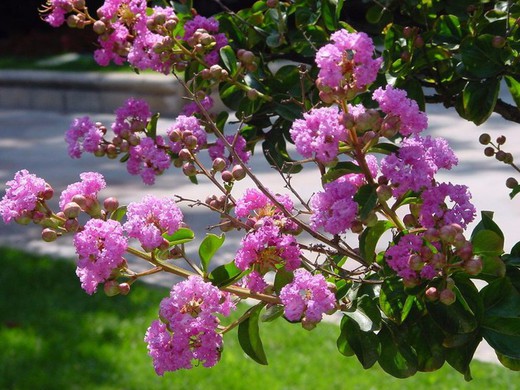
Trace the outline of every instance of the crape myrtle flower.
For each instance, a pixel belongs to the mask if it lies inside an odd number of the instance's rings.
[[[83,152],[95,153],[98,149],[103,138],[103,132],[95,123],[91,121],[89,116],[74,119],[68,131],[66,132],[65,139],[68,145],[68,153],[71,158],[80,158]]]
[[[127,221],[123,226],[129,237],[137,238],[145,250],[150,251],[161,246],[165,240],[162,236],[163,233],[172,234],[180,228],[183,218],[183,214],[173,199],[165,198],[161,199],[151,195],[146,195],[141,202],[132,202],[127,207]]]
[[[382,111],[388,115],[383,120],[382,129],[386,126],[393,127],[403,136],[408,136],[412,134],[417,134],[427,128],[427,117],[425,113],[420,110],[416,101],[407,97],[406,91],[388,85],[384,90],[381,86],[373,92],[373,99],[377,101]]]
[[[291,137],[295,144],[297,150],[304,158],[314,158],[318,161],[324,164],[330,163],[338,156],[339,141],[345,141],[347,136],[346,130],[339,120],[339,110],[336,106],[314,109],[304,114],[304,119],[299,119],[295,120],[290,131]]]
[[[317,82],[321,89],[331,89],[336,92],[344,92],[348,93],[351,90],[355,93],[362,91],[375,80],[380,66],[382,62],[382,58],[373,59],[374,47],[372,40],[364,32],[354,33],[350,33],[345,30],[339,30],[331,35],[331,43],[326,45],[319,49],[316,55],[316,62],[319,69],[318,78]]]
[[[141,139],[139,145],[130,147],[129,154],[129,158],[127,162],[127,171],[133,175],[140,175],[144,183],[148,185],[153,185],[155,182],[155,177],[161,174],[170,167],[171,159],[167,151],[167,146],[162,136],[158,136],[154,139],[148,137]]]
[[[124,105],[120,107],[116,110],[116,117],[115,121],[112,125],[112,129],[116,135],[126,138],[132,133],[136,132],[143,131],[152,116],[149,106],[146,101],[141,99],[131,98],[126,101]]]
[[[381,161],[381,170],[383,174],[393,185],[393,190],[394,196],[398,196],[402,195],[408,191],[421,191],[422,189],[431,187],[435,174],[441,169],[450,169],[458,163],[457,158],[445,139],[440,138],[422,137],[415,135],[404,139],[401,143],[398,153],[387,156]]]
[[[0,213],[5,224],[9,223],[13,220],[20,220],[20,223],[24,217],[30,218],[30,214],[36,209],[39,201],[49,199],[52,195],[52,189],[44,180],[24,169],[16,172],[14,179],[6,182],[6,192],[0,201]]]
[[[445,225],[457,224],[464,228],[473,221],[476,215],[476,210],[474,206],[470,201],[471,197],[467,186],[461,185],[455,185],[451,183],[440,183],[424,191],[421,195],[422,203],[419,215],[419,221],[425,228],[435,227],[439,228]]]
[[[201,110],[197,104],[198,103],[192,102],[187,104],[182,108],[181,114],[186,116],[189,117],[196,114],[200,114]],[[208,111],[213,107],[214,103],[213,99],[208,95],[203,98],[199,103],[200,103],[204,110]]]
[[[176,119],[175,123],[169,128],[167,130],[167,134],[170,140],[172,141],[170,145],[172,152],[179,154],[181,149],[186,148],[193,152],[199,151],[202,146],[206,145],[207,139],[206,133],[204,129],[197,118],[193,116],[179,115]]]
[[[172,289],[169,297],[163,299],[160,305],[159,315],[160,319],[153,322],[147,331],[144,340],[147,344],[148,352],[152,358],[155,370],[158,375],[162,375],[166,372],[192,368],[194,360],[200,362],[205,367],[213,367],[219,360],[223,344],[222,335],[216,332],[219,321],[216,315],[228,316],[234,306],[228,294],[221,291],[210,283],[204,282],[202,277],[193,275],[186,280],[175,285]]]
[[[261,275],[265,275],[268,271],[276,271],[277,267],[282,266],[288,271],[292,271],[299,267],[301,262],[300,258],[301,254],[299,246],[294,236],[281,233],[280,229],[271,219],[265,218],[260,228],[249,233],[242,238],[240,247],[237,252],[235,258],[235,263],[238,268],[242,270],[250,269],[257,272]],[[261,292],[253,289],[264,284],[258,282],[258,275],[254,275],[249,280],[247,287],[256,292]]]
[[[350,229],[357,216],[358,208],[358,204],[353,198],[359,188],[347,178],[342,177],[332,182],[325,184],[324,190],[315,194],[310,201],[310,205],[313,212],[310,220],[312,229],[317,230],[322,227],[326,232],[336,235],[343,233]]]
[[[286,217],[283,211],[278,208],[266,195],[256,188],[247,188],[242,197],[236,200],[235,213],[239,218],[247,218],[251,221],[253,225],[261,225],[264,218],[271,220],[280,228],[285,231],[297,231],[298,227],[295,222]],[[275,199],[280,203],[287,212],[292,213],[294,206],[292,201],[288,195],[274,195]]]
[[[50,24],[53,27],[58,27],[62,25],[65,21],[65,16],[73,10],[72,0],[47,0],[43,10],[46,14],[43,18],[43,20]]]
[[[125,62],[126,54],[131,46],[130,40],[130,31],[126,25],[118,21],[117,21],[110,24],[110,30],[97,40],[100,47],[94,51],[94,60],[101,66],[108,66],[112,60],[116,65],[121,65]]]
[[[215,44],[212,50],[203,57],[209,66],[217,64],[219,61],[219,53],[220,49],[228,44],[227,37],[222,33],[218,33],[219,27],[218,21],[212,17],[208,18],[198,15],[197,15],[191,20],[186,22],[184,26],[185,33],[183,37],[183,41],[189,42],[195,35],[198,30],[203,30],[208,33],[212,34]]]
[[[226,168],[237,163],[231,154],[227,153],[227,149],[225,145],[223,140],[219,138],[216,140],[215,144],[209,147],[208,150],[211,159],[214,160],[218,158],[222,158],[226,163]],[[233,145],[234,150],[242,161],[246,164],[249,160],[250,156],[250,152],[247,151],[247,143],[244,137],[240,135],[229,135],[225,137],[228,143]]]
[[[336,300],[334,295],[329,289],[326,281],[322,274],[313,275],[305,269],[300,268],[294,271],[294,280],[282,288],[280,292],[280,298],[284,307],[284,313],[286,318],[290,321],[302,321],[302,325],[311,330],[316,324],[322,320],[323,314],[331,311],[335,308]]]
[[[85,225],[83,229],[74,236],[74,244],[78,258],[76,273],[80,279],[82,288],[89,294],[93,294],[96,290],[98,284],[104,282],[110,278],[113,271],[118,269],[125,265],[125,261],[123,255],[127,248],[127,240],[123,233],[123,228],[119,222],[112,220],[90,219]]]
[[[79,204],[82,209],[91,215],[97,215],[100,210],[98,199],[98,193],[107,186],[102,174],[95,172],[82,172],[80,176],[81,181],[69,185],[61,194],[59,202],[60,209],[63,211],[68,204],[73,201]],[[82,198],[82,202],[78,201],[78,198]]]

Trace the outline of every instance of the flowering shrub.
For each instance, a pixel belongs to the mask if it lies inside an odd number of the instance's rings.
[[[341,316],[337,343],[340,354],[357,357],[364,369],[378,363],[388,374],[402,378],[438,369],[446,362],[470,379],[469,364],[479,343],[485,338],[505,366],[516,370],[520,365],[520,242],[504,255],[504,234],[486,212],[470,235],[464,229],[478,216],[466,185],[438,182],[437,171],[451,168],[459,162],[446,140],[422,136],[428,117],[404,89],[384,84],[384,72],[393,73],[391,50],[378,54],[370,37],[339,20],[343,2],[257,1],[252,8],[208,18],[196,14],[189,1],[149,7],[145,0],[106,0],[94,18],[83,0],[48,0],[42,18],[53,26],[92,27],[99,37],[95,57],[100,65],[128,63],[137,70],[150,69],[176,77],[190,101],[164,135],[157,135],[158,117],[143,100],[130,99],[116,111],[114,123],[109,127],[85,117],[74,120],[65,136],[70,156],[78,159],[84,152],[111,158],[119,157],[131,174],[140,175],[144,183],[152,186],[156,176],[173,166],[195,183],[209,179],[216,191],[204,200],[177,199],[215,212],[220,218],[220,230],[244,232],[232,262],[212,264],[226,236],[208,233],[198,246],[199,263],[188,257],[185,246],[194,243],[195,234],[185,223],[175,199],[148,196],[125,207],[114,198],[99,198],[106,183],[100,174],[88,171],[61,193],[58,211],[47,205],[55,193],[48,183],[24,170],[16,173],[0,203],[0,212],[5,223],[39,223],[44,241],[53,241],[71,233],[78,256],[77,271],[83,289],[91,295],[101,283],[107,295],[128,294],[134,281],[158,272],[168,272],[184,278],[160,304],[158,319],[151,324],[144,337],[157,374],[191,368],[196,361],[209,368],[219,361],[224,335],[238,326],[238,338],[245,353],[260,364],[268,364],[260,337],[260,322],[283,318],[311,330],[333,312]],[[279,172],[288,192],[284,194],[273,193],[254,174],[247,162],[259,141],[269,163]],[[323,184],[306,200],[291,183],[291,176],[303,169],[314,170]],[[486,153],[512,165],[512,158],[501,149],[505,139],[493,143],[483,135]],[[228,112],[212,113],[211,91],[215,91],[239,120],[238,125],[230,126]],[[235,321],[221,326],[238,301],[249,298],[257,302]],[[137,273],[130,269],[125,257],[133,255],[150,264],[150,269]],[[234,183],[248,177],[254,185],[237,197]],[[293,143],[302,160],[289,155],[285,143]],[[290,63],[278,63],[289,53],[295,54]],[[511,5],[507,18],[520,12]],[[474,279],[487,282],[479,291]],[[351,236],[357,238],[356,248],[349,244]],[[516,23],[509,33],[519,34]],[[519,183],[510,183],[515,194]]]

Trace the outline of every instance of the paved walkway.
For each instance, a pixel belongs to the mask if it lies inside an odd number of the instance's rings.
[[[108,184],[104,196],[117,196],[122,203],[139,200],[147,193],[162,195],[180,194],[185,197],[202,200],[212,193],[212,187],[206,182],[195,187],[177,171],[171,170],[159,178],[155,186],[147,187],[142,184],[140,178],[128,175],[123,164],[87,155],[80,160],[73,160],[68,157],[62,136],[73,118],[85,113],[66,114],[38,111],[0,109],[0,195],[5,187],[5,182],[13,177],[15,172],[24,168],[46,179],[55,189],[58,194],[69,184],[79,180],[79,173],[86,171],[98,171],[104,175]],[[506,150],[520,157],[520,126],[506,122],[495,116],[479,129],[439,106],[433,106],[428,109],[430,128],[426,134],[447,138],[461,160],[459,166],[447,173],[442,174],[440,179],[468,185],[474,196],[474,202],[479,210],[495,210],[495,221],[501,226],[506,235],[506,249],[511,248],[520,238],[517,222],[520,218],[520,198],[510,201],[504,181],[515,173],[509,167],[483,156],[483,148],[478,142],[478,135],[486,130],[494,137],[503,134],[507,136]],[[69,240],[61,245],[43,243],[39,238],[40,230],[36,227],[22,227],[0,223],[0,245],[8,245],[42,253],[50,253],[73,258],[74,252]],[[190,208],[182,204],[187,223],[197,232],[201,232],[208,226],[217,222],[214,216],[204,210]],[[253,159],[252,166],[271,190],[284,192],[277,173],[267,167],[259,151]],[[304,198],[319,189],[319,181],[310,171],[297,175],[294,181],[295,188],[301,188]],[[220,262],[230,261],[238,244],[239,236],[231,234],[227,238],[225,246],[218,256]],[[487,361],[497,361],[489,347],[483,346],[478,351],[478,358]],[[167,274],[155,277],[154,282],[170,286],[172,281]],[[109,124],[113,115],[101,114],[91,114],[93,118]],[[160,128],[165,129],[172,120],[160,119]],[[241,182],[238,190],[248,187],[251,183]],[[190,253],[196,258],[196,250]]]

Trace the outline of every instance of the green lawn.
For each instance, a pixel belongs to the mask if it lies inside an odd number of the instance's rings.
[[[261,324],[261,331],[270,366],[260,366],[244,356],[233,332],[225,337],[225,348],[221,362],[212,369],[199,368],[167,374],[163,377],[156,376],[142,340],[148,325],[157,316],[158,304],[168,291],[140,284],[134,286],[129,296],[108,298],[102,292],[90,297],[81,290],[71,262],[54,260],[48,257],[40,257],[0,247],[0,261],[2,268],[0,275],[0,389],[7,389],[227,389],[299,389],[417,389],[511,389],[518,388],[520,375],[496,365],[473,362],[472,367],[474,381],[465,383],[462,376],[449,367],[430,374],[419,374],[408,380],[393,379],[377,368],[364,371],[355,359],[342,357],[336,350],[337,327],[323,323],[310,333],[282,320]]]

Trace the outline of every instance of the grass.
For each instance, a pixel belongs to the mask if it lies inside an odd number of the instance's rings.
[[[86,71],[113,72],[133,72],[132,68],[129,65],[119,66],[113,64],[103,67],[97,64],[93,58],[93,54],[87,54],[67,53],[69,54],[40,58],[36,58],[12,56],[0,56],[0,70],[38,70],[61,71],[77,71],[75,72]]]
[[[156,318],[159,301],[167,294],[167,290],[141,284],[134,285],[129,296],[108,298],[101,293],[89,296],[81,290],[71,262],[33,255],[12,249],[0,248],[0,261],[2,268],[0,275],[0,389],[200,389],[271,389],[381,389],[425,389],[433,386],[437,389],[514,389],[518,383],[519,375],[499,366],[475,361],[472,365],[474,380],[469,383],[464,382],[463,377],[448,366],[429,374],[420,373],[412,378],[404,380],[394,379],[377,368],[364,371],[355,358],[343,358],[336,350],[337,327],[331,324],[321,323],[312,333],[281,320],[261,325],[261,331],[270,366],[260,366],[244,356],[233,332],[225,337],[225,349],[220,364],[210,369],[199,367],[192,370],[169,373],[162,377],[156,376],[142,340],[149,323]]]

